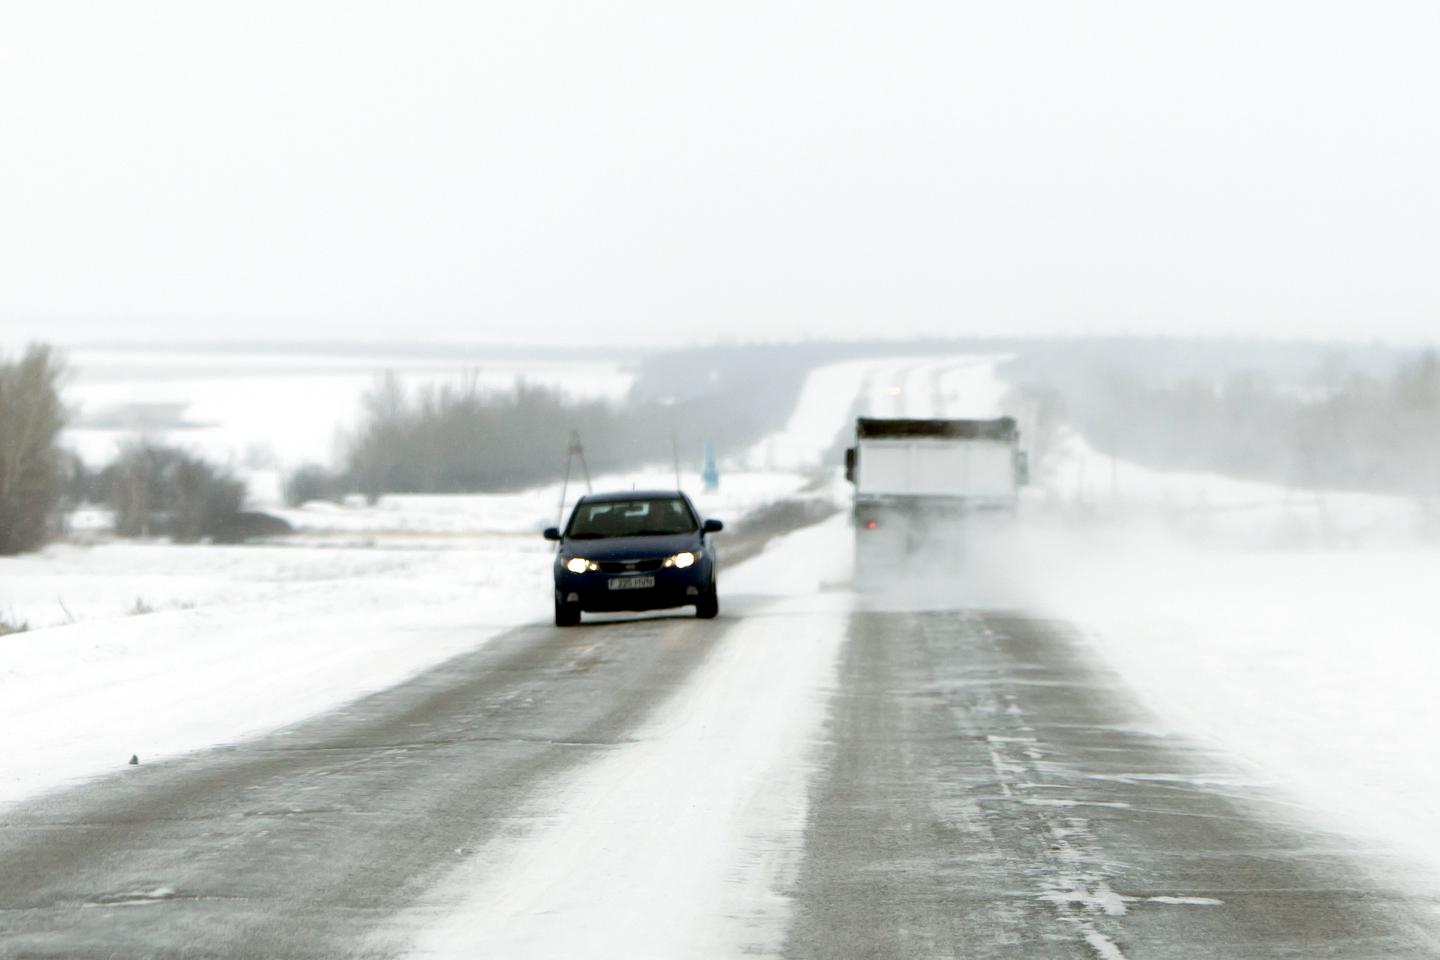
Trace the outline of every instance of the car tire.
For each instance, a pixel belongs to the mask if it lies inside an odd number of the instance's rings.
[[[714,619],[719,613],[717,590],[713,582],[709,589],[699,600],[696,605],[696,613],[698,619]]]
[[[557,599],[555,604],[554,619],[556,627],[572,627],[579,624],[581,616],[580,607],[562,603]]]

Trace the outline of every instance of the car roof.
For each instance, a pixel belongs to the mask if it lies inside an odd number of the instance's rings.
[[[630,491],[619,491],[589,494],[581,498],[579,502],[586,503],[627,501],[629,500],[679,497],[688,500],[683,492],[676,490],[634,490]]]

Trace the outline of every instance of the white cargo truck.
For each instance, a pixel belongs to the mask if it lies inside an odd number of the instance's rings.
[[[968,532],[980,524],[1014,517],[1020,488],[1027,480],[1027,457],[1019,448],[1019,435],[1013,419],[857,419],[855,445],[846,452],[847,478],[853,483],[857,581],[862,583],[889,570],[901,571],[911,564],[958,562],[963,555]]]

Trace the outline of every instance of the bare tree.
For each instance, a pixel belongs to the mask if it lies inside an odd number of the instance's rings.
[[[58,529],[65,488],[65,466],[58,438],[66,422],[66,412],[58,390],[64,367],[54,350],[44,345],[31,345],[18,361],[0,361],[0,555],[33,550],[49,541]]]
[[[128,537],[168,536],[181,543],[232,536],[244,505],[244,484],[222,468],[216,467],[178,448],[160,445],[142,439],[129,443],[107,470],[104,482],[107,502],[114,512],[115,533]]]

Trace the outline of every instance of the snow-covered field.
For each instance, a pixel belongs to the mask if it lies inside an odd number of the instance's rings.
[[[1157,471],[1100,454],[1079,436],[1065,437],[1053,475],[1027,494],[1032,513],[1055,512],[1095,517],[1114,525],[1140,524],[1163,529],[1190,543],[1252,548],[1291,548],[1304,547],[1349,549],[1416,545],[1423,527],[1422,504],[1404,497],[1317,491],[1236,479],[1214,474]]]
[[[1035,534],[1020,555],[1008,593],[1011,604],[1081,624],[1093,644],[1176,730],[1219,743],[1343,832],[1365,835],[1429,866],[1431,884],[1440,883],[1440,768],[1436,761],[1435,732],[1440,726],[1440,592],[1440,551],[1411,548],[1299,550],[1194,547],[1167,535],[1070,529]]]
[[[357,500],[343,506],[316,502],[297,509],[272,510],[296,527],[296,542],[383,546],[408,543],[423,544],[442,536],[461,540],[472,535],[514,534],[531,535],[559,523],[586,491],[585,483],[577,477],[567,485],[555,483],[521,492],[489,495],[382,496],[373,506]],[[727,472],[722,472],[719,489],[704,491],[698,476],[681,473],[681,484],[704,515],[732,519],[760,506],[795,495],[813,481],[806,473]],[[675,489],[675,472],[654,468],[592,478],[593,490]]]
[[[1416,540],[1414,504],[1387,497],[1327,496],[1211,476],[1162,473],[1112,461],[1071,437],[1056,471],[1028,495],[1026,524],[956,585],[961,598],[1074,621],[1170,727],[1221,744],[1344,830],[1366,834],[1440,868],[1440,764],[1433,763],[1429,732],[1440,726],[1440,598],[1440,554]],[[0,802],[116,768],[132,755],[164,757],[268,730],[395,682],[513,625],[548,616],[548,547],[536,534],[561,513],[558,484],[498,497],[385,498],[373,507],[313,506],[286,514],[302,532],[289,546],[57,545],[35,556],[0,560],[0,617],[47,628],[0,638],[0,726],[10,734],[0,775]],[[995,357],[859,361],[816,370],[785,430],[724,464],[720,491],[697,496],[703,512],[727,520],[803,489],[845,497],[827,460],[855,414],[985,416],[1003,412]],[[194,382],[212,383],[214,403],[187,408],[186,418],[213,423],[215,450],[242,451],[259,437],[287,460],[322,445],[372,377],[368,369],[319,374],[304,364],[267,382],[286,428],[247,418],[239,401],[259,383],[225,380],[197,362]],[[728,575],[785,601],[832,595],[847,574],[797,562],[781,547]],[[86,373],[79,392],[85,403],[174,399],[181,376],[143,390],[118,372],[114,380]],[[555,371],[556,381],[612,396],[628,375],[612,365],[608,371]],[[834,559],[847,553],[846,529],[837,522],[803,548]],[[665,471],[596,479],[597,488],[668,486],[674,475]]]
[[[16,590],[42,606],[66,595],[73,613],[96,619],[0,638],[0,724],[9,734],[0,781],[0,802],[14,800],[69,781],[119,769],[132,754],[156,760],[279,727],[400,681],[415,672],[469,648],[516,622],[539,619],[549,614],[547,555],[543,540],[499,539],[463,550],[377,551],[268,547],[238,548],[112,545],[82,549],[63,547],[37,558],[4,561],[3,607]],[[157,606],[157,613],[125,614],[137,598]]]
[[[119,445],[139,432],[186,447],[213,460],[249,469],[292,468],[306,462],[330,462],[338,435],[355,424],[364,396],[387,371],[410,389],[472,377],[484,388],[507,389],[520,380],[550,386],[579,397],[621,398],[628,392],[635,375],[613,359],[592,361],[498,358],[470,362],[399,355],[392,357],[186,352],[148,352],[91,349],[75,351],[66,357],[72,374],[64,393],[78,414],[75,424],[65,434],[65,443],[93,465],[109,460]]]

